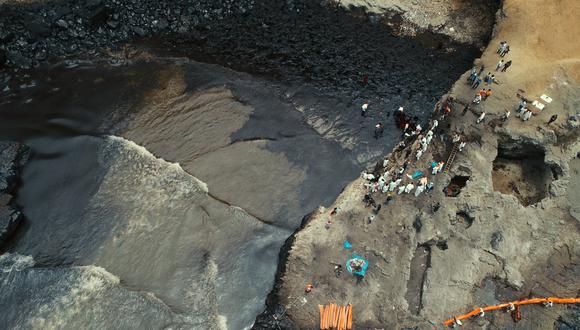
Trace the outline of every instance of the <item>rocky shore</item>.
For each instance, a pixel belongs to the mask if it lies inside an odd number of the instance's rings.
[[[14,205],[13,200],[19,176],[20,170],[26,161],[28,151],[26,147],[19,143],[0,141],[0,251],[8,241],[22,220],[22,215],[18,208]]]
[[[433,192],[416,197],[412,194],[395,195],[393,201],[387,204],[385,195],[376,192],[374,199],[384,207],[370,222],[372,211],[361,202],[367,191],[362,178],[352,183],[328,209],[320,208],[303,229],[296,233],[276,289],[279,305],[271,311],[284,311],[284,322],[295,328],[317,328],[319,319],[317,304],[353,304],[355,328],[412,329],[443,328],[442,321],[475,308],[528,297],[578,297],[579,291],[580,224],[577,211],[580,144],[577,117],[580,88],[580,47],[576,44],[572,46],[559,31],[578,30],[575,18],[579,9],[573,1],[556,4],[539,1],[530,2],[504,1],[502,9],[506,16],[497,23],[495,36],[475,67],[485,66],[483,74],[494,70],[499,58],[496,51],[500,41],[508,40],[513,50],[505,57],[517,64],[505,72],[495,72],[498,83],[486,87],[495,90],[490,98],[478,105],[472,103],[474,91],[466,82],[469,73],[463,74],[440,105],[452,94],[451,114],[442,120],[437,112],[432,116],[440,120],[432,143],[419,161],[414,160],[418,142],[410,138],[406,148],[390,153],[388,167],[377,164],[374,175],[397,171],[407,159],[412,162],[405,173],[427,172],[430,161],[446,161],[452,149],[452,135],[459,134],[467,145],[445,173],[427,177],[436,184]],[[521,308],[522,320],[515,324],[507,314],[499,313],[467,321],[467,328],[536,329],[574,329],[580,326],[577,307],[560,305],[548,310],[538,305]],[[538,100],[543,93],[554,100],[527,122],[513,116],[520,95],[530,100]],[[346,271],[337,278],[333,265],[344,264],[353,253],[363,256],[371,265],[361,283]],[[550,25],[525,23],[539,12],[558,13],[558,22]],[[512,117],[504,123],[501,119],[506,109],[512,111]],[[555,114],[559,115],[555,124],[547,125],[548,119]],[[343,243],[346,239],[353,245],[352,250],[344,250]],[[485,111],[485,123],[477,124],[476,120]],[[305,293],[306,284],[315,286],[311,293]],[[446,193],[451,185],[457,194],[450,196]],[[340,211],[335,215],[329,214],[336,206]]]
[[[380,18],[399,22],[391,24],[400,35],[413,36],[427,31],[447,36],[458,42],[484,47],[489,33],[488,28],[494,24],[496,14],[502,16],[503,14],[498,10],[500,2],[492,0],[478,1],[417,0],[411,1],[383,0],[343,0],[337,2],[348,8],[359,8]]]

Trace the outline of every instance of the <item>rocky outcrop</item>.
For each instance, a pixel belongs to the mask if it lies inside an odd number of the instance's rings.
[[[0,141],[0,247],[2,247],[12,235],[22,218],[20,211],[11,204],[15,185],[17,181],[18,173],[20,168],[25,162],[27,151],[25,147],[18,143]]]
[[[52,57],[60,57],[72,54],[88,54],[92,57],[110,47],[118,47],[121,42],[134,38],[141,38],[153,35],[178,34],[186,35],[192,33],[197,29],[206,29],[211,22],[218,22],[228,15],[242,15],[250,10],[254,4],[254,0],[235,1],[225,0],[206,0],[193,3],[184,0],[167,2],[159,1],[134,1],[92,0],[80,3],[73,1],[50,1],[26,2],[9,0],[0,2],[0,68],[3,58],[8,65],[25,68],[34,67]]]
[[[491,34],[491,30],[500,1],[496,0],[476,1],[422,0],[405,1],[387,0],[344,0],[339,3],[347,7],[360,8],[376,16],[376,20],[387,19],[397,32],[402,35],[413,36],[426,31],[447,36],[458,42],[484,46]]]

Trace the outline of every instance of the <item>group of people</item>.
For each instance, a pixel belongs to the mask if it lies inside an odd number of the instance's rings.
[[[473,68],[469,77],[468,81],[473,89],[477,89],[480,84],[483,80],[488,85],[495,83],[498,84],[499,82],[495,76],[490,71],[482,80],[479,76],[485,71],[485,67],[482,63],[478,73],[477,68]],[[509,44],[505,41],[501,41],[497,51],[501,58],[496,66],[495,71],[505,72],[512,64],[511,60],[504,62],[503,58],[510,50]],[[486,89],[482,88],[475,96],[473,100],[473,104],[479,104],[489,98],[493,93],[491,88]],[[521,108],[518,108],[518,117],[521,116],[524,121],[528,120],[531,116],[531,112],[520,112]],[[478,124],[484,121],[486,115],[486,111],[482,111],[476,120],[477,125]],[[510,116],[510,111],[506,110],[501,120],[506,121]]]
[[[519,102],[518,103],[516,117],[521,118],[522,121],[528,121],[534,113],[528,108],[527,107],[527,102],[525,98],[521,97]],[[546,124],[547,125],[549,125],[557,120],[558,117],[556,113],[550,117],[550,118]],[[509,116],[509,110],[506,110],[506,115],[505,113],[504,117],[506,121]]]
[[[479,104],[487,99],[493,94],[492,89],[488,88],[487,90],[485,89],[481,89],[476,95],[474,101],[473,99],[473,103],[478,104]]]
[[[522,121],[528,121],[531,117],[533,113],[532,112],[532,111],[527,108],[527,101],[522,97],[519,102],[517,110],[516,117],[521,118]]]
[[[393,199],[394,194],[413,194],[417,197],[424,192],[428,193],[432,191],[434,187],[434,182],[429,180],[425,174],[421,171],[416,171],[412,174],[405,174],[412,162],[407,159],[400,167],[388,170],[389,164],[389,160],[386,156],[381,167],[386,170],[378,177],[371,173],[363,172],[362,176],[366,181],[365,186],[369,191],[363,198],[366,207],[372,207],[373,211],[367,220],[370,224],[381,209],[381,204],[378,204],[372,196],[373,193],[379,193],[386,194],[386,200],[384,204],[388,205]],[[404,134],[406,137],[418,135],[412,147],[414,153],[415,161],[419,161],[432,141],[435,135],[434,130],[440,124],[436,119],[432,121],[430,129],[426,133],[422,134],[422,128],[418,124],[412,131],[405,127]],[[429,166],[432,175],[442,172],[444,168],[444,162],[431,162]],[[401,106],[398,111],[405,111]],[[444,107],[449,107],[447,101]]]

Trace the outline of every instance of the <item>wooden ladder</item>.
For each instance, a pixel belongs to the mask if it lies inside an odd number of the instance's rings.
[[[449,169],[450,169],[453,162],[459,150],[459,146],[460,142],[455,142],[457,143],[454,143],[453,147],[447,161],[444,166],[444,173],[448,173]]]

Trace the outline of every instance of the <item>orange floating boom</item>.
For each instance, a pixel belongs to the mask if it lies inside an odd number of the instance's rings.
[[[347,328],[347,330],[351,330],[352,328],[352,319],[353,309],[352,305],[349,304],[347,307],[348,307]]]
[[[527,305],[531,304],[550,303],[567,304],[580,303],[580,298],[564,298],[550,297],[548,298],[537,298],[525,299],[497,305],[482,307],[484,308],[477,308],[470,312],[462,315],[451,318],[443,322],[444,326],[449,326],[459,320],[463,320],[479,314],[481,311],[485,312],[497,310],[502,309],[506,309],[512,306]]]
[[[324,329],[324,306],[322,305],[318,305],[320,317],[320,329]]]
[[[330,307],[329,305],[326,305],[324,309],[324,314],[322,330],[327,330],[328,328],[328,319],[329,315]]]
[[[337,329],[336,328],[338,327],[339,313],[340,310],[338,305],[334,305],[335,309],[335,312],[333,322],[333,328]]]
[[[347,328],[348,312],[348,307],[346,306],[344,306],[344,316],[342,326],[344,330],[348,329]]]

